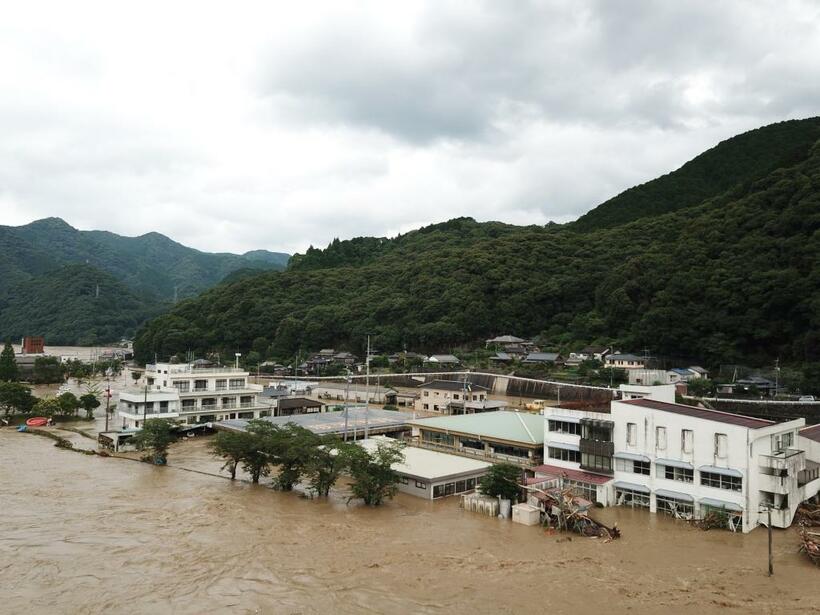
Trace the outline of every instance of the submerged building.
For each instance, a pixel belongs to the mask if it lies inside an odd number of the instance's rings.
[[[201,367],[193,363],[185,364],[158,363],[146,365],[146,369],[137,384],[120,392],[117,404],[117,414],[121,417],[123,429],[139,428],[145,419],[156,418],[166,418],[189,424],[212,422],[229,419],[251,419],[269,415],[271,411],[271,404],[260,396],[264,387],[248,383],[249,372],[237,368],[205,366]]]
[[[816,460],[806,459],[806,451],[798,448],[798,437],[805,419],[777,422],[675,403],[673,386],[660,387],[644,387],[612,402],[610,412],[589,412],[552,407],[544,408],[545,464],[533,469],[536,477],[557,477],[588,499],[606,505],[632,506],[685,518],[701,517],[713,510],[725,515],[727,526],[746,533],[767,520],[770,511],[774,527],[789,527],[800,502],[816,496],[820,487]]]

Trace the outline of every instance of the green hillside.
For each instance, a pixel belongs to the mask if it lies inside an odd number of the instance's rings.
[[[117,340],[124,336],[133,335],[138,326],[171,306],[145,301],[111,275],[92,266],[83,264],[70,264],[34,277],[16,286],[12,296],[0,304],[0,321],[6,339],[18,339],[34,331],[44,336],[50,345],[65,345],[69,344],[92,345]]]
[[[573,225],[578,230],[589,230],[614,227],[641,218],[676,211],[702,202],[732,189],[743,190],[746,184],[778,168],[787,167],[804,158],[811,147],[820,137],[820,117],[803,120],[785,121],[767,126],[730,138],[698,156],[675,171],[641,185],[629,189],[607,201],[579,218]]]
[[[58,218],[48,218],[17,227],[0,226],[0,314],[0,338],[15,338],[22,334],[44,334],[46,330],[55,332],[46,339],[51,343],[72,343],[93,338],[99,341],[116,340],[134,330],[143,321],[131,322],[134,314],[154,315],[170,306],[176,292],[179,298],[191,297],[218,283],[235,271],[253,269],[260,271],[285,268],[289,255],[260,250],[244,255],[202,252],[182,245],[158,233],[150,233],[137,237],[125,237],[103,231],[79,231]],[[118,304],[129,316],[121,318],[100,312],[96,321],[92,314],[81,313],[77,304],[61,302],[59,291],[65,289],[66,266],[85,265],[87,270],[109,275],[104,284],[109,287],[118,286],[126,303]],[[33,316],[40,313],[52,313],[62,327],[51,326]]]
[[[759,155],[738,178],[721,178],[722,191],[715,181],[707,199],[683,204],[668,212],[652,211],[616,226],[575,224],[523,227],[461,219],[427,227],[390,240],[369,238],[335,242],[328,248],[293,257],[289,270],[247,277],[216,287],[148,324],[137,337],[138,357],[165,356],[187,350],[247,351],[256,337],[271,342],[275,354],[284,357],[300,348],[343,347],[359,350],[366,333],[373,333],[381,349],[439,350],[502,333],[533,336],[542,332],[555,345],[613,340],[624,349],[650,348],[654,353],[701,358],[705,363],[738,362],[769,364],[776,359],[800,363],[820,360],[820,146],[791,148],[774,129],[771,160],[785,160],[774,170]],[[711,150],[699,165],[733,168],[723,157],[738,158],[737,141],[731,140]],[[817,138],[818,119],[786,124],[790,133],[803,126],[798,143]],[[658,194],[670,189],[669,176],[659,179]]]

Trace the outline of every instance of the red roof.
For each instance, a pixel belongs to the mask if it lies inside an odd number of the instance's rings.
[[[820,424],[812,426],[800,430],[799,435],[807,438],[816,442],[820,442]]]
[[[643,407],[709,420],[755,429],[773,425],[774,421],[735,414],[680,404],[670,403],[644,398],[618,402],[626,404]]]
[[[614,477],[591,473],[585,471],[549,465],[541,465],[531,469],[537,474],[541,474],[550,477],[564,477],[573,480],[596,484],[604,484],[612,480]]]

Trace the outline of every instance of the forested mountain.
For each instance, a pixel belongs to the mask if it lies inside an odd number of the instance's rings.
[[[150,233],[137,237],[125,237],[103,231],[79,231],[58,218],[48,218],[17,227],[0,226],[0,339],[15,338],[28,334],[45,334],[49,343],[97,343],[119,339],[122,335],[132,335],[139,324],[171,306],[175,291],[179,298],[190,297],[216,284],[237,270],[255,269],[261,271],[285,268],[289,255],[259,250],[242,255],[207,253],[183,246],[158,233]],[[100,285],[100,300],[93,304],[86,301],[86,285],[93,282],[96,298],[96,285]]]
[[[382,349],[436,350],[502,333],[532,336],[541,333],[554,345],[611,341],[626,349],[650,348],[654,353],[700,357],[705,363],[734,362],[768,364],[776,358],[793,363],[820,362],[820,149],[817,118],[774,125],[722,143],[676,172],[627,192],[573,224],[521,227],[462,218],[431,226],[392,239],[368,238],[333,242],[327,249],[294,256],[288,270],[245,277],[209,290],[196,299],[183,302],[142,329],[136,343],[138,357],[166,356],[187,350],[245,351],[270,341],[272,353],[284,358],[299,349],[330,347],[359,349],[366,333],[376,334],[375,344]]]

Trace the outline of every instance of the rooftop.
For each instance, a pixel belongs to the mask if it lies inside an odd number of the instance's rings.
[[[345,412],[340,410],[320,413],[278,417],[265,417],[261,419],[278,425],[293,423],[301,426],[319,435],[340,435],[344,434]],[[378,430],[394,427],[400,427],[408,423],[413,417],[412,413],[393,411],[388,411],[370,408],[367,417],[369,429]],[[350,433],[363,431],[365,420],[365,408],[360,406],[348,408],[348,425]],[[246,431],[248,420],[237,420],[220,421],[217,425],[225,429],[233,431]]]
[[[648,408],[708,420],[755,429],[769,426],[775,424],[774,421],[735,414],[680,404],[670,403],[644,398],[617,402],[624,404]]]
[[[560,358],[560,353],[551,353],[539,352],[537,353],[529,353],[523,362],[554,362]]]
[[[526,341],[521,338],[511,335],[504,335],[491,339],[487,340],[487,343],[498,343],[502,344],[511,343],[521,343]]]
[[[311,408],[322,407],[324,404],[315,400],[302,397],[293,397],[291,398],[283,398],[279,399],[277,407],[282,410],[298,408]]]
[[[606,356],[606,359],[612,361],[620,360],[625,361],[645,361],[644,357],[640,357],[636,355],[627,353],[618,353],[614,354],[610,354]]]
[[[799,435],[803,437],[807,438],[816,442],[820,442],[820,423],[800,430]]]
[[[348,390],[351,392],[365,392],[367,388],[367,385],[363,383],[354,383],[323,381],[312,385],[312,389],[327,389],[343,391]],[[371,384],[369,388],[369,392],[376,394],[383,394],[396,391],[391,387],[384,387]]]
[[[466,384],[462,381],[434,380],[418,385],[418,388],[424,388],[441,390],[460,391],[465,390],[465,386],[468,391],[478,390],[486,391],[490,390],[486,387],[468,382]]]
[[[424,479],[431,480],[473,472],[478,472],[488,469],[492,464],[477,460],[416,447],[408,446],[402,450],[405,461],[391,465],[393,470],[400,473]],[[396,441],[383,435],[361,441],[361,445],[369,451],[374,451],[379,442],[388,443]]]
[[[605,484],[612,480],[614,477],[595,474],[581,470],[573,469],[550,465],[541,465],[531,469],[536,473],[550,477],[565,477],[572,480],[576,480],[588,483],[599,484]]]
[[[455,356],[451,354],[440,354],[438,355],[432,355],[426,359],[427,362],[450,363],[460,363],[459,359]]]
[[[521,412],[505,411],[496,411],[474,414],[428,418],[411,421],[412,425],[422,428],[431,428],[501,440],[541,445],[544,441],[544,426],[543,419],[540,415]]]

